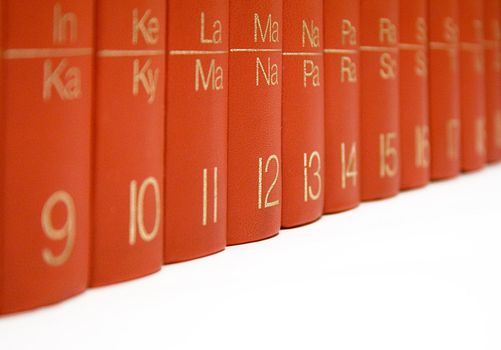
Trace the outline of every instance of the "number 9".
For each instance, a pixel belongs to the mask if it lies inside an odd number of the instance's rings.
[[[75,223],[75,206],[72,198],[66,191],[58,191],[53,193],[45,203],[41,215],[41,223],[44,233],[50,240],[57,241],[62,240],[66,238],[66,245],[60,255],[55,255],[50,249],[46,248],[43,249],[42,254],[43,259],[49,266],[61,266],[67,261],[73,249],[76,234]],[[67,213],[66,221],[61,229],[54,228],[51,215],[53,209],[59,202],[65,205]]]

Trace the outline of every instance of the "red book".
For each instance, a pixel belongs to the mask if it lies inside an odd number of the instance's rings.
[[[430,166],[431,178],[435,180],[454,177],[460,173],[460,133],[459,88],[458,19],[458,5],[457,0],[445,0],[441,1],[428,1],[429,52],[429,105],[431,162]]]
[[[359,161],[359,85],[360,80],[359,73],[359,3],[349,0],[324,0],[324,34],[325,102],[325,197],[324,212],[331,213],[346,210],[357,206],[360,202]]]
[[[430,156],[428,109],[428,77],[427,50],[427,0],[400,0],[400,122],[401,144],[401,189],[408,189],[424,186],[429,182],[430,174],[429,168]]]
[[[168,263],[196,258],[223,250],[226,244],[227,134],[228,72],[228,25],[229,5],[227,0],[169,0],[168,5],[168,46],[166,152],[166,177],[164,262]]]
[[[484,24],[485,46],[486,94],[487,158],[489,162],[501,161],[501,0],[484,0]]]
[[[284,16],[283,53],[282,129],[283,186],[282,221],[282,227],[293,227],[316,220],[322,215],[324,200],[324,98],[323,63],[323,42],[322,37],[323,25],[322,0],[305,1],[301,0],[284,0],[283,11]]]
[[[361,136],[361,186],[362,200],[373,200],[392,196],[397,194],[400,188],[399,145],[399,92],[398,63],[399,59],[398,48],[398,29],[399,9],[397,0],[361,0],[361,7]]]
[[[230,36],[229,75],[228,174],[228,221],[227,244],[236,244],[259,240],[277,234],[280,228],[281,206],[281,147],[282,37],[282,1],[264,0],[253,1],[241,0],[230,0]]]
[[[92,72],[93,1],[44,0],[34,3],[30,1],[1,1],[2,53],[0,151],[0,223],[1,259],[0,268],[0,313],[19,311],[56,302],[82,292],[87,286],[88,268],[91,102]]]
[[[462,155],[461,166],[464,171],[478,170],[486,164],[486,127],[485,104],[485,75],[483,41],[483,2],[478,0],[459,0],[459,9],[460,57],[460,92],[461,130],[461,145]]]
[[[165,21],[166,9],[164,0],[102,0],[97,3],[96,15],[97,29],[95,80],[94,164],[93,177],[93,228],[91,260],[91,286],[113,283],[133,278],[159,270],[162,264],[163,240],[163,183],[164,111]]]

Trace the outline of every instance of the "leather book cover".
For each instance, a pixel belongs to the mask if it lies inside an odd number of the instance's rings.
[[[430,161],[429,123],[428,110],[428,70],[427,31],[427,0],[400,0],[400,106],[401,162],[401,189],[410,189],[424,186],[429,182],[430,176]]]
[[[436,180],[456,177],[460,171],[460,132],[461,126],[459,104],[459,18],[457,0],[445,0],[441,1],[428,1],[428,35],[429,39],[428,48],[429,70],[428,78],[429,96],[429,115],[431,159],[430,167],[431,179]]]
[[[282,1],[264,0],[251,1],[241,0],[230,0],[229,64],[228,157],[228,221],[227,244],[239,244],[267,238],[277,234],[280,228],[281,208],[281,108],[282,76]]]
[[[359,44],[359,2],[347,0],[324,0],[324,57],[325,79],[325,195],[324,213],[333,213],[356,207],[360,203],[359,134],[359,124],[360,114],[359,103],[360,87]]]
[[[492,162],[501,161],[501,0],[484,0],[484,39],[485,45],[484,50],[485,58],[486,100],[486,118],[487,140],[487,161]]]
[[[168,4],[168,21],[167,93],[166,146],[165,165],[166,169],[164,221],[165,225],[164,248],[164,262],[168,263],[192,259],[220,251],[226,246],[227,132],[228,86],[228,28],[229,4],[227,0],[170,0]]]
[[[483,20],[483,2],[476,0],[459,0],[459,14],[460,52],[460,95],[461,131],[461,149],[462,153],[461,166],[463,171],[479,170],[486,164],[486,131],[485,98],[485,74],[483,40]]]
[[[361,66],[361,190],[362,200],[371,200],[384,198],[396,195],[399,191],[400,182],[399,109],[399,55],[398,46],[399,38],[398,33],[399,13],[398,0],[361,0],[361,50],[360,54]]]
[[[92,223],[91,268],[90,285],[95,286],[113,283],[138,277],[159,270],[163,261],[163,181],[164,153],[165,47],[166,43],[165,28],[166,7],[164,0],[100,0],[96,6],[96,38],[94,144]]]
[[[323,0],[304,1],[300,0],[284,0],[283,5],[283,81],[282,104],[282,156],[283,162],[282,227],[293,227],[314,221],[322,215],[324,202],[324,100],[323,55]]]
[[[34,5],[31,1],[1,1],[2,52],[0,152],[1,166],[0,245],[1,249],[0,278],[0,313],[19,311],[60,301],[83,291],[88,281],[89,208],[92,86],[93,1],[41,0]]]

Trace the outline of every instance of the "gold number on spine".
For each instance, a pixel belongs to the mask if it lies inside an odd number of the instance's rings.
[[[273,153],[267,160],[264,168],[264,172],[268,174],[270,163],[275,163],[276,167],[275,175],[270,187],[268,189],[264,201],[264,208],[267,208],[279,205],[280,202],[279,199],[270,202],[269,197],[274,188],[275,187],[279,177],[280,166],[278,156]],[[262,191],[263,193],[263,159],[261,156],[258,161],[258,209],[263,209]]]
[[[351,178],[353,187],[357,187],[357,179],[358,175],[357,166],[357,149],[355,141],[351,147],[350,153],[347,162],[346,159],[346,147],[345,143],[341,143],[341,186],[344,190],[347,186],[347,180]]]
[[[208,169],[204,167],[203,172],[203,177],[202,200],[203,204],[202,207],[202,225],[207,227],[208,221]],[[217,223],[218,209],[218,167],[214,167],[213,170],[213,224]]]
[[[129,232],[129,244],[132,245],[136,244],[137,232],[138,230],[140,238],[147,242],[152,241],[157,235],[159,230],[161,217],[160,194],[160,188],[157,180],[153,177],[149,177],[142,182],[138,193],[137,186],[137,181],[133,180],[130,184],[130,209]],[[152,229],[149,233],[145,227],[144,218],[144,197],[149,186],[153,189],[155,202],[155,222]]]
[[[494,115],[494,131],[495,135],[494,136],[495,144],[496,148],[501,148],[501,110],[497,110]]]
[[[304,153],[304,201],[308,203],[308,200],[318,200],[321,194],[322,185],[321,172],[321,159],[320,155],[318,151],[313,151],[308,157],[308,153]],[[317,166],[313,174],[317,181],[317,189],[316,193],[314,192],[310,183],[309,184],[308,170],[312,168],[315,158],[316,160]]]
[[[57,191],[50,196],[44,205],[41,214],[41,222],[42,228],[47,238],[54,241],[66,239],[66,244],[63,250],[59,255],[55,255],[50,249],[46,248],[42,249],[42,257],[46,264],[54,267],[63,265],[69,258],[73,250],[76,234],[76,215],[74,202],[70,194],[64,191]],[[65,206],[67,214],[65,224],[60,228],[54,228],[52,220],[52,212],[54,208],[59,202]]]
[[[429,166],[430,149],[429,136],[429,130],[428,126],[415,126],[415,166],[418,168],[428,168]]]
[[[460,123],[459,119],[449,119],[447,123],[447,155],[449,159],[454,160],[459,159],[460,137]]]
[[[485,120],[483,117],[479,117],[475,122],[475,149],[478,155],[481,156],[485,155],[486,151],[486,133]]]
[[[380,178],[390,177],[394,177],[397,173],[398,169],[398,153],[397,149],[393,145],[393,141],[396,139],[397,135],[394,131],[389,133],[379,135],[380,151]]]

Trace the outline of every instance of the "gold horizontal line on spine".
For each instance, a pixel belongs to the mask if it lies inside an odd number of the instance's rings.
[[[283,52],[282,55],[287,56],[320,56],[324,53],[322,52]]]
[[[362,51],[369,52],[397,52],[399,48],[395,47],[376,46],[371,46],[363,45],[365,46],[360,46],[360,50]]]
[[[461,42],[460,44],[460,48],[461,50],[470,51],[478,51],[483,49],[482,45],[479,43],[465,42]]]
[[[47,58],[66,57],[89,56],[93,53],[93,48],[38,48],[36,49],[8,49],[4,50],[2,55],[4,59],[26,59]]]
[[[425,44],[411,43],[399,43],[399,48],[402,50],[423,50],[427,49],[427,46]]]
[[[324,53],[329,54],[357,54],[360,52],[356,49],[342,49],[326,48],[325,50],[324,48]]]
[[[106,50],[101,50],[97,51],[97,56],[100,57],[125,57],[146,56],[158,56],[165,55],[165,50],[133,50],[135,49],[127,50],[108,50],[104,49]]]
[[[429,45],[430,49],[443,50],[456,50],[460,47],[458,47],[458,43],[440,42],[430,42]]]
[[[241,52],[282,52],[282,50],[281,49],[271,48],[234,48],[230,49],[230,52],[236,52],[234,53]]]
[[[173,56],[180,55],[215,55],[226,54],[229,52],[226,50],[170,50],[168,54]]]

